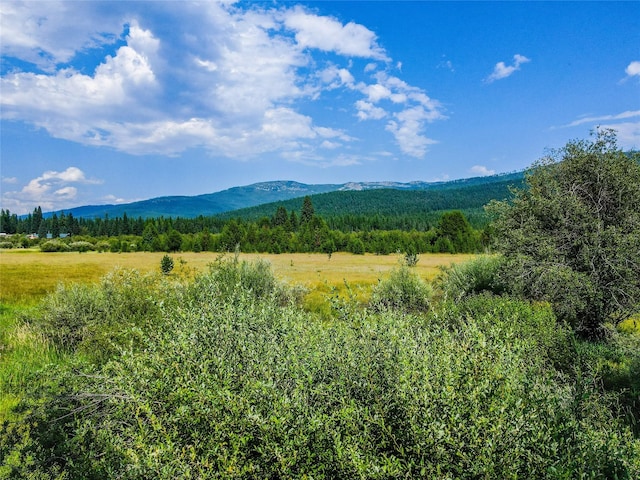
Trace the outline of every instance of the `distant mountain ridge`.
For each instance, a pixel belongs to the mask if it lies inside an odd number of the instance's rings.
[[[193,196],[165,196],[124,204],[94,205],[76,207],[55,212],[46,212],[44,216],[49,217],[56,213],[72,214],[77,218],[103,218],[106,214],[110,217],[121,217],[126,213],[129,218],[174,217],[192,218],[200,216],[212,216],[266,204],[319,194],[340,191],[359,191],[383,189],[410,191],[445,190],[500,183],[511,181],[518,183],[522,181],[524,171],[504,174],[440,182],[431,182],[415,181],[406,183],[386,181],[374,182],[351,182],[340,184],[306,184],[294,181],[277,181],[261,182],[245,186],[239,186],[213,193]]]

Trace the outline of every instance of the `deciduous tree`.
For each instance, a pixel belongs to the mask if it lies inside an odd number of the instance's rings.
[[[495,230],[497,245],[506,259],[505,278],[515,291],[533,299],[551,301],[558,316],[570,322],[579,332],[588,336],[602,335],[602,325],[608,322],[619,322],[640,309],[640,155],[625,153],[617,147],[615,131],[596,131],[594,141],[573,141],[534,164],[526,177],[526,188],[516,191],[512,202],[495,202],[488,208],[496,215]]]

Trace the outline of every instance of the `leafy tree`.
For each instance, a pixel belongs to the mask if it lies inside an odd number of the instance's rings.
[[[534,164],[526,177],[527,188],[515,191],[515,197],[511,203],[495,202],[488,209],[497,216],[494,224],[496,241],[506,260],[505,277],[513,289],[529,298],[550,301],[559,317],[569,321],[578,332],[590,337],[602,335],[605,322],[619,322],[640,308],[640,154],[626,154],[617,147],[615,133],[609,129],[596,132],[594,141],[573,141]]]

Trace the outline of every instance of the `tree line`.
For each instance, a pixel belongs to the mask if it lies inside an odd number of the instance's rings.
[[[464,213],[458,210],[445,212],[427,222],[421,222],[406,218],[392,222],[386,216],[346,215],[331,217],[327,220],[316,213],[311,197],[303,198],[301,210],[288,210],[280,204],[271,217],[264,216],[256,220],[237,218],[225,219],[217,217],[176,218],[168,217],[131,219],[125,214],[121,217],[88,219],[62,213],[44,219],[40,206],[23,218],[2,209],[0,220],[2,232],[16,236],[3,242],[3,247],[39,245],[46,251],[82,250],[137,251],[231,251],[237,248],[245,252],[283,253],[288,252],[320,252],[329,254],[338,251],[360,254],[368,253],[385,254],[398,252],[413,253],[441,252],[445,253],[470,253],[483,250],[488,245],[485,230],[473,228]],[[37,238],[27,238],[35,233]]]

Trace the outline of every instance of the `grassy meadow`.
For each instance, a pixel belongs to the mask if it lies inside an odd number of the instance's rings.
[[[0,250],[0,303],[31,303],[54,291],[59,283],[67,284],[76,282],[95,283],[114,268],[135,269],[142,273],[159,272],[160,260],[166,254],[157,252],[132,252],[128,253],[68,252],[47,253],[29,249]],[[270,263],[276,277],[288,283],[301,285],[313,290],[328,291],[331,287],[342,288],[344,281],[357,286],[371,287],[402,262],[402,255],[354,255],[347,253],[334,253],[330,258],[325,254],[294,254],[240,254],[240,260],[262,259]],[[210,265],[220,257],[219,253],[205,252],[200,253],[183,252],[172,255],[175,265],[172,276],[190,276],[207,271]],[[414,270],[418,275],[427,280],[431,280],[440,272],[440,267],[467,261],[475,256],[471,254],[423,254]]]

